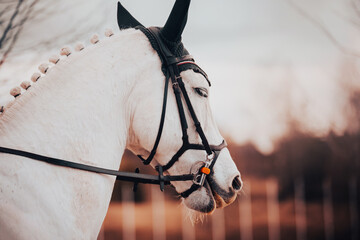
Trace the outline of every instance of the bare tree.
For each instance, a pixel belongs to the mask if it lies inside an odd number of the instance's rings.
[[[71,1],[58,1],[51,3],[45,0],[0,0],[0,69],[10,55],[13,56],[21,54],[22,52],[30,49],[37,50],[58,46],[60,39],[64,44],[73,42],[80,39],[94,29],[99,29],[107,19],[107,15],[103,15],[108,9],[109,4],[105,4],[102,0],[93,1],[89,2],[85,0]],[[41,38],[33,39],[38,32],[30,31],[41,25],[45,27],[46,34],[41,34]],[[89,17],[92,12],[97,12],[97,16],[106,16],[101,18],[100,21],[94,21]],[[77,18],[76,24],[67,21],[69,16],[74,17],[75,13]],[[58,20],[55,25],[46,24],[50,18]]]
[[[27,1],[21,0],[13,1],[0,2],[0,5],[2,9],[0,12],[0,27],[3,31],[0,39],[0,48],[1,52],[0,61],[0,68],[5,61],[17,42],[25,24],[29,19],[32,15],[35,5],[40,1],[38,0]]]
[[[308,12],[307,11],[292,0],[286,0],[290,6],[302,16],[310,22],[324,34],[333,44],[333,45],[346,55],[358,58],[360,57],[360,52],[341,43],[333,33],[327,28],[323,22]],[[359,29],[360,29],[360,3],[355,0],[349,0],[349,6],[353,11],[357,17],[356,19],[346,16],[339,14],[342,18]]]

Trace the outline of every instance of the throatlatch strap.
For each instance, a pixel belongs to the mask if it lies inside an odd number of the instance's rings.
[[[163,129],[166,112],[167,101],[168,89],[169,80],[167,75],[165,82],[163,98],[163,101],[161,117],[159,127],[158,133],[153,147],[150,154],[147,159],[144,159],[141,155],[137,155],[143,162],[146,165],[150,164],[156,153],[158,145],[160,141]]]

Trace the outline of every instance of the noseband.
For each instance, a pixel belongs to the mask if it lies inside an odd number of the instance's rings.
[[[182,138],[183,144],[167,164],[163,166],[159,165],[154,168],[158,171],[158,176],[138,173],[125,172],[102,168],[50,157],[15,149],[0,147],[0,152],[25,157],[36,160],[59,166],[67,167],[91,172],[116,176],[116,180],[129,181],[134,183],[134,189],[135,191],[138,183],[159,184],[162,192],[164,189],[164,185],[168,185],[176,181],[194,181],[189,189],[179,194],[184,198],[188,197],[192,193],[204,185],[207,176],[213,173],[213,168],[219,155],[221,150],[227,146],[224,139],[220,145],[210,145],[199,122],[186,90],[185,86],[180,74],[183,71],[191,69],[195,72],[202,74],[206,79],[210,85],[207,75],[194,61],[191,55],[186,55],[177,58],[167,47],[160,36],[160,32],[158,28],[147,28],[140,26],[136,28],[141,30],[148,38],[152,46],[157,52],[162,62],[162,70],[165,76],[165,84],[162,111],[158,133],[152,150],[146,159],[139,155],[138,156],[143,162],[146,165],[150,164],[156,153],[161,137],[166,113],[167,97],[169,81],[170,79],[175,96],[179,114],[182,132]],[[207,155],[205,161],[202,161],[201,168],[195,173],[191,173],[182,175],[164,176],[163,172],[171,168],[187,150],[199,150],[206,151]],[[185,115],[184,107],[182,102],[181,95],[182,95],[198,134],[201,139],[202,144],[189,143],[188,132],[188,124]]]

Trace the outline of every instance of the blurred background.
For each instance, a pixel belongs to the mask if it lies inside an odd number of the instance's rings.
[[[213,84],[210,95],[213,113],[224,136],[229,144],[229,149],[242,175],[244,182],[244,190],[235,203],[208,216],[201,222],[192,225],[176,194],[169,187],[163,195],[156,186],[139,186],[137,193],[133,195],[131,183],[116,183],[111,204],[98,239],[240,239],[245,240],[274,239],[360,239],[359,227],[360,107],[360,0],[228,0],[224,1],[206,0],[193,0],[190,8],[188,24],[183,35],[183,41],[186,47],[209,76]],[[0,0],[0,106],[12,100],[8,90],[28,79],[37,67],[65,45],[74,46],[79,40],[89,44],[89,39],[95,32],[102,35],[107,27],[117,31],[116,12],[116,0],[94,0],[90,1]],[[174,0],[122,0],[123,5],[145,26],[163,26],[173,5]],[[141,167],[141,172],[154,173],[152,169],[142,167],[140,161],[127,151],[122,160],[121,170],[132,171],[137,167]]]

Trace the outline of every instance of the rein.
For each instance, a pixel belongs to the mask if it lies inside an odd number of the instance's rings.
[[[24,151],[2,147],[0,147],[0,152],[24,157],[43,162],[59,166],[67,167],[79,170],[82,170],[90,172],[109,175],[116,176],[116,180],[126,181],[138,183],[158,184],[162,181],[164,185],[170,185],[170,181],[186,181],[195,179],[193,174],[182,175],[164,176],[161,177],[154,175],[136,173],[126,172],[97,167],[83,164],[69,161],[45,156]]]
[[[155,168],[159,175],[140,174],[137,168],[135,173],[119,171],[92,166],[74,162],[50,157],[15,149],[0,147],[0,152],[20,156],[55,165],[96,173],[116,176],[116,180],[134,182],[134,192],[138,183],[153,184],[159,184],[162,192],[164,189],[164,185],[169,185],[174,181],[192,181],[193,183],[189,189],[179,194],[184,198],[188,197],[192,193],[203,186],[207,177],[213,173],[213,168],[219,155],[221,150],[227,146],[224,139],[220,145],[210,145],[199,122],[186,90],[185,85],[180,75],[182,71],[191,69],[195,72],[202,74],[211,86],[206,74],[194,61],[193,57],[189,55],[178,57],[174,56],[164,43],[161,38],[159,29],[154,27],[148,28],[138,26],[136,28],[142,31],[148,38],[152,46],[157,52],[162,62],[162,70],[165,76],[165,83],[162,109],[158,133],[152,150],[146,159],[139,155],[138,156],[143,162],[146,165],[150,164],[156,153],[161,137],[165,120],[168,88],[170,79],[175,96],[179,114],[182,132],[182,138],[183,144],[166,165],[162,166],[158,165]],[[205,161],[201,161],[201,166],[196,173],[192,173],[181,175],[163,175],[163,172],[171,168],[187,150],[199,150],[206,151],[207,156]],[[181,96],[182,96],[188,109],[197,132],[201,139],[202,144],[189,143],[188,132],[188,124],[186,118]]]

